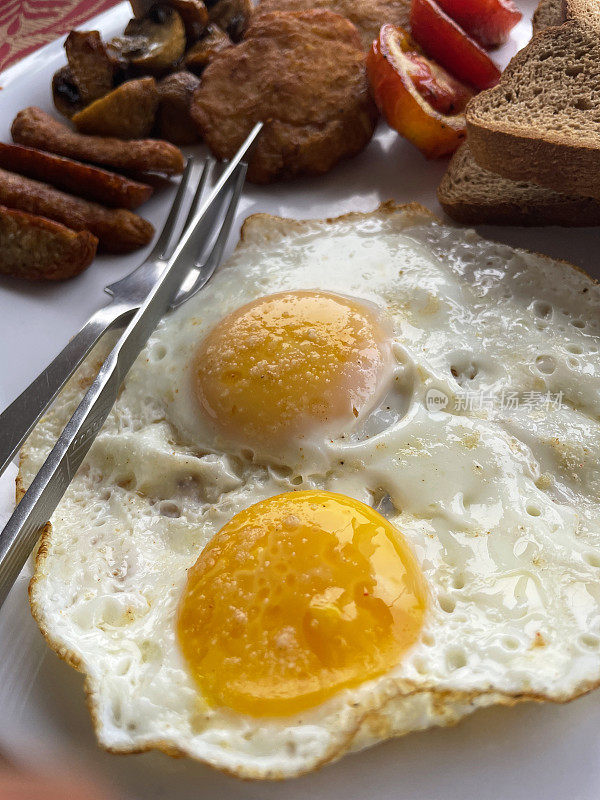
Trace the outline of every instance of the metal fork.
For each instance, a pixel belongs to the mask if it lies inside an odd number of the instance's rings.
[[[199,284],[206,284],[219,262],[213,255],[224,247],[223,226],[230,226],[242,191],[247,168],[244,161],[262,128],[260,121],[253,128],[208,195],[191,214],[191,220],[168,260],[159,265],[158,276],[101,367],[97,375],[0,534],[0,607],[3,602],[39,536],[39,530],[51,516],[108,416],[118,394],[122,381],[163,315],[169,310],[201,247],[210,253],[196,275]],[[224,206],[226,219],[222,217]]]
[[[174,252],[179,234],[186,229],[196,213],[215,168],[215,159],[207,158],[202,167],[196,190],[183,227],[181,223],[185,216],[184,200],[196,173],[194,158],[189,158],[165,224],[152,250],[143,263],[122,279],[106,286],[104,291],[112,297],[112,301],[94,313],[57,356],[7,408],[0,416],[0,476],[12,460],[37,422],[82,361],[104,334],[112,329],[124,327],[132,318],[154,285],[165,264]],[[206,282],[205,275],[210,275],[212,265],[220,261],[234,217],[235,203],[230,202],[223,223],[211,252],[203,262],[199,259],[192,265],[189,278],[172,303],[171,308],[178,307],[197,292]]]

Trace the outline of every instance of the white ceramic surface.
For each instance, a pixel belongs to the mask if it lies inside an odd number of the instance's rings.
[[[111,781],[123,797],[139,800],[210,798],[257,800],[316,798],[323,800],[362,798],[373,800],[505,800],[597,800],[600,788],[600,694],[595,693],[567,706],[533,705],[479,712],[453,729],[439,729],[406,737],[349,757],[317,773],[285,784],[248,784],[220,775],[200,765],[154,753],[123,757],[104,754],[96,746],[84,700],[82,678],[48,651],[29,613],[26,594],[28,570],[24,571],[0,614],[0,752],[24,765],[40,769],[51,763],[69,769],[88,769]],[[444,170],[444,163],[429,162],[382,124],[367,150],[324,177],[265,188],[248,187],[240,206],[238,222],[258,210],[295,217],[330,216],[356,209],[369,210],[381,200],[418,201],[439,212],[434,190]],[[87,272],[70,283],[46,287],[2,279],[0,283],[0,409],[7,405],[34,377],[103,300],[102,286],[129,272],[143,256],[139,253],[125,258],[100,257]],[[31,103],[51,111],[50,82],[53,72],[65,62],[61,39],[37,52],[0,75],[0,140],[10,140],[9,125],[17,111]],[[480,232],[491,238],[569,259],[599,278],[598,229],[534,229],[485,227]],[[110,36],[119,32],[130,15],[125,2],[87,24]],[[143,213],[159,228],[171,200],[165,191],[144,206]],[[0,521],[5,520],[12,506],[14,469],[0,481]],[[527,40],[531,27],[525,20],[515,30],[511,41],[497,56],[503,63]],[[521,7],[530,17],[533,0],[522,0]]]

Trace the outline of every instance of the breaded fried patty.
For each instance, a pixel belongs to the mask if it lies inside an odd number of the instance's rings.
[[[260,0],[255,12],[260,14],[276,11],[300,11],[313,8],[329,10],[347,18],[355,25],[359,32],[365,50],[369,50],[373,41],[378,35],[382,25],[388,23],[405,27],[409,26],[410,0]]]
[[[325,10],[310,10],[302,12],[275,12],[262,15],[251,23],[244,40],[236,47],[227,49],[217,55],[204,72],[202,83],[193,96],[191,112],[203,138],[218,158],[231,158],[258,120],[266,122],[250,161],[248,179],[257,183],[288,179],[300,174],[320,174],[330,170],[340,159],[359,153],[370,140],[376,123],[377,111],[370,94],[365,67],[365,59],[357,29],[347,19]]]

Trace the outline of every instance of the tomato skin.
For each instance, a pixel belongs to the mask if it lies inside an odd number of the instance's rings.
[[[414,144],[428,158],[436,158],[451,154],[466,137],[465,119],[462,114],[446,115],[437,111],[419,92],[414,81],[414,61],[411,56],[418,55],[422,57],[408,33],[401,28],[389,24],[383,26],[367,57],[367,71],[376,103],[390,126]],[[417,76],[417,85],[423,80]],[[462,87],[469,97],[470,92]],[[466,98],[461,97],[461,102],[466,102]]]
[[[469,35],[485,48],[492,48],[504,44],[508,39],[512,28],[522,19],[522,15],[515,5],[512,0],[436,0],[443,11],[458,23],[465,31]]]
[[[447,15],[434,0],[412,0],[410,21],[412,34],[417,42],[429,56],[458,78],[478,89],[485,89],[494,86],[500,78],[500,71],[482,48],[461,29],[458,24]]]

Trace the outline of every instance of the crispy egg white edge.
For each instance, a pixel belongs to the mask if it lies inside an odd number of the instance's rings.
[[[600,676],[598,681],[583,683],[570,692],[560,696],[525,692],[510,694],[492,690],[469,692],[412,685],[410,681],[387,680],[368,704],[362,703],[343,719],[339,719],[339,736],[330,742],[317,759],[307,762],[292,758],[287,766],[271,767],[244,762],[214,754],[201,759],[222,770],[244,778],[265,779],[280,779],[300,775],[339,757],[348,751],[360,749],[383,739],[435,724],[446,725],[454,723],[477,708],[493,704],[511,705],[522,700],[549,700],[565,702],[600,685]],[[110,746],[103,734],[103,712],[101,696],[88,669],[81,662],[79,655],[52,637],[44,608],[41,586],[46,575],[44,567],[52,540],[52,525],[46,524],[36,556],[36,569],[29,588],[32,613],[51,648],[65,661],[86,674],[86,691],[90,710],[100,744],[113,752],[141,752],[156,748],[170,755],[186,754],[198,759],[198,754],[172,744],[168,739],[147,741],[134,746]],[[244,224],[238,250],[246,246],[277,241],[290,235],[320,228],[340,220],[363,220],[369,217],[385,218],[394,215],[398,217],[398,231],[406,231],[410,226],[437,223],[436,217],[417,203],[401,206],[389,201],[370,213],[353,212],[337,219],[298,221],[258,214],[251,217]],[[104,353],[84,365],[84,373],[75,375],[81,392],[91,383]],[[17,501],[25,491],[24,465],[30,456],[27,443],[23,449],[17,485]],[[565,262],[564,268],[574,270],[569,274],[576,284],[589,285],[591,280],[585,273],[576,274],[577,268]],[[555,269],[557,261],[539,256]],[[467,231],[464,238],[477,237],[473,232]],[[404,724],[397,726],[398,715]]]

